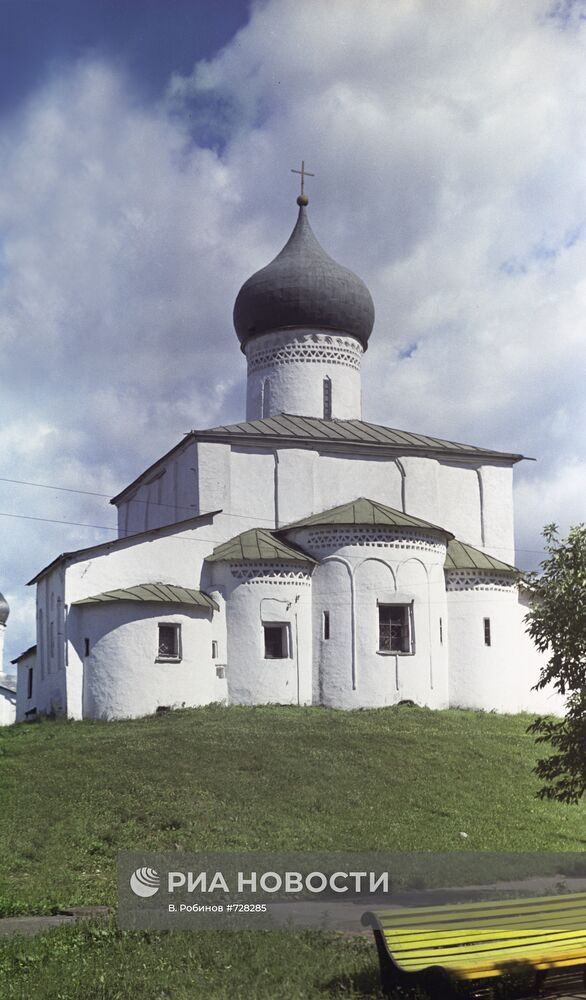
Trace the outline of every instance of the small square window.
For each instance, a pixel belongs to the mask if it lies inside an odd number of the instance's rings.
[[[491,645],[491,622],[490,618],[484,618],[483,622],[484,634],[484,645],[490,647]]]
[[[158,624],[158,660],[181,660],[181,648],[180,644],[181,632],[181,626],[177,624]]]
[[[276,659],[288,658],[290,654],[289,651],[289,628],[288,624],[272,624],[263,624],[264,634],[264,654],[265,658]]]
[[[414,646],[412,624],[412,605],[395,605],[379,604],[379,651],[393,653],[414,653]]]

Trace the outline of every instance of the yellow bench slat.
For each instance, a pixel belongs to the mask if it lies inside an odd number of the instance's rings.
[[[415,975],[433,966],[439,966],[460,978],[473,980],[498,977],[509,971],[527,966],[535,970],[561,969],[579,965],[586,966],[586,892],[561,896],[549,896],[412,908],[408,909],[395,907],[371,912],[367,918],[382,934],[388,953],[396,968]]]

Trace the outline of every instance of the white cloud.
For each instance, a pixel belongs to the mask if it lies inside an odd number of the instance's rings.
[[[310,186],[312,224],[327,250],[366,279],[376,300],[377,322],[365,364],[367,419],[536,456],[541,464],[523,469],[518,494],[519,534],[525,549],[538,549],[541,522],[583,520],[584,466],[583,321],[586,292],[586,135],[582,121],[586,83],[585,37],[579,21],[548,18],[549,3],[512,4],[505,0],[455,0],[449,9],[433,0],[296,0],[267,0],[221,54],[182,78],[176,75],[158,105],[141,104],[121,70],[99,62],[82,62],[56,75],[0,133],[3,181],[0,197],[0,336],[7,381],[0,409],[1,476],[114,493],[191,428],[238,418],[242,412],[244,365],[231,325],[231,306],[241,281],[280,250],[293,224],[296,181],[288,171],[303,157],[316,175]],[[19,584],[59,551],[101,540],[107,533],[2,519],[4,559],[0,587],[20,598]],[[0,510],[111,525],[114,513],[101,500],[0,483]],[[11,641],[18,646],[29,642],[19,623]],[[202,136],[217,137],[217,149],[203,148]]]

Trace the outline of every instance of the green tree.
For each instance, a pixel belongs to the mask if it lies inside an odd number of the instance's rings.
[[[582,524],[571,528],[566,538],[560,538],[556,524],[549,524],[543,530],[548,556],[541,564],[543,574],[530,576],[533,595],[532,606],[526,616],[527,630],[539,650],[549,656],[535,687],[536,691],[550,685],[566,698],[566,714],[563,720],[540,717],[527,730],[535,735],[537,744],[548,745],[552,752],[549,756],[539,760],[535,772],[545,783],[538,793],[540,797],[575,803],[586,793],[586,526]]]

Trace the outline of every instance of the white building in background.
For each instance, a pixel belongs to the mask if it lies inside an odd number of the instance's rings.
[[[220,702],[243,704],[317,704],[345,709],[386,706],[407,700],[435,708],[457,706],[502,711],[561,711],[562,703],[553,692],[533,692],[542,662],[524,630],[525,603],[514,564],[512,469],[523,457],[367,423],[362,418],[361,362],[374,324],[374,303],[361,279],[329,258],[313,236],[301,195],[298,221],[282,253],[243,285],[234,308],[234,324],[248,367],[246,419],[238,424],[191,432],[113,499],[119,518],[119,539],[61,555],[37,574],[37,643],[18,658],[18,720],[40,713],[63,713],[75,719],[137,717],[163,708]]]
[[[3,672],[3,666],[4,644],[6,623],[9,615],[9,605],[4,597],[0,592],[0,726],[9,725],[15,721],[16,711],[16,679],[15,677]]]

